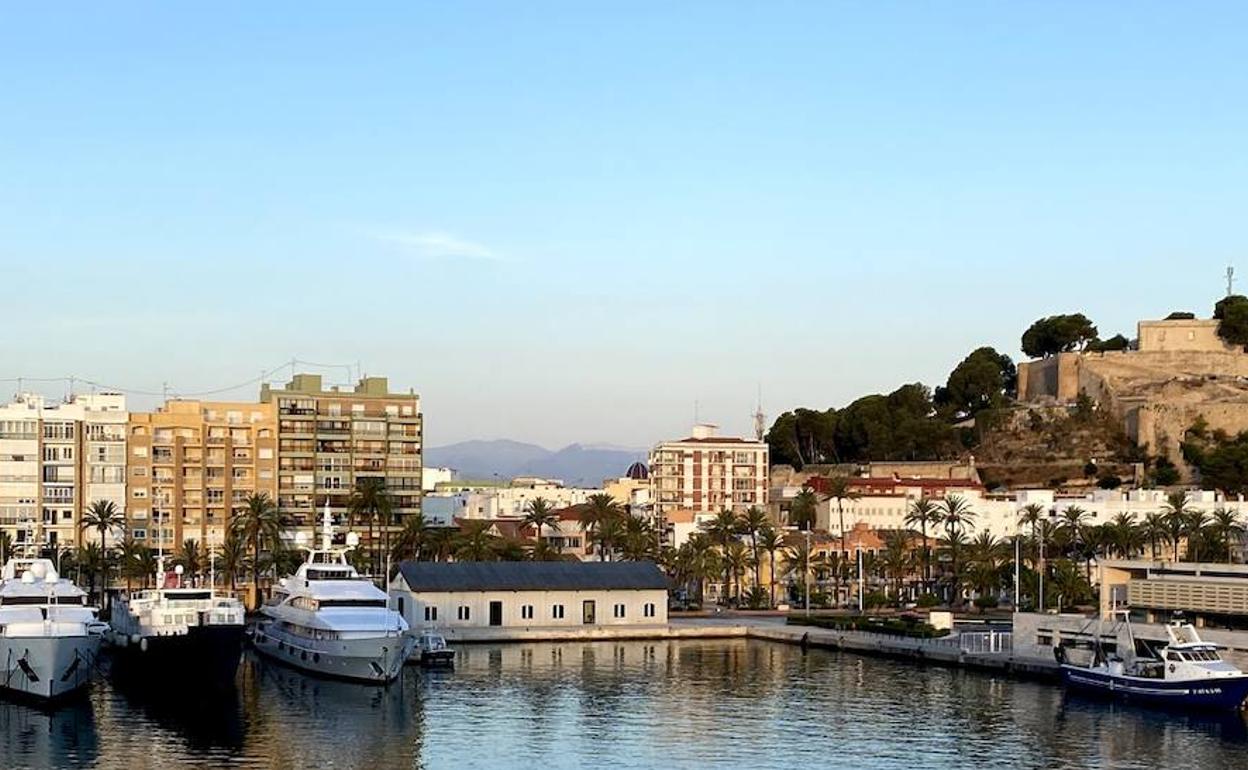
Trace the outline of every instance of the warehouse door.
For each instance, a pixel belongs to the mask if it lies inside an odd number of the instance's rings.
[[[491,601],[489,604],[489,626],[501,626],[502,622],[503,610],[501,601]]]

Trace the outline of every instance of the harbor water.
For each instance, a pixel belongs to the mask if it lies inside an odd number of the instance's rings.
[[[955,768],[1248,768],[1248,735],[1242,715],[1197,718],[1080,699],[1049,685],[970,672],[743,639],[651,642],[549,643],[461,647],[455,671],[422,671],[409,665],[398,682],[385,688],[315,678],[247,654],[232,688],[207,693],[189,680],[120,685],[101,677],[83,698],[47,710],[0,700],[0,768],[160,768],[179,767],[326,768],[700,768],[704,767]]]

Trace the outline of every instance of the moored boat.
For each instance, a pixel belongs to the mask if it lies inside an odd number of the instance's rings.
[[[219,593],[213,587],[183,587],[175,586],[140,591],[132,596],[120,597],[114,601],[107,639],[113,660],[113,669],[118,675],[145,678],[157,683],[173,672],[180,677],[190,676],[221,686],[232,686],[241,655],[246,609],[237,598]],[[163,564],[158,571],[158,582],[165,583]]]
[[[429,668],[453,668],[455,661],[455,651],[448,647],[444,637],[432,630],[425,630],[418,637],[413,655],[422,667]]]
[[[1203,641],[1191,624],[1174,623],[1166,627],[1168,641],[1160,646],[1137,643],[1127,623],[1131,649],[1126,656],[1106,655],[1099,646],[1094,647],[1092,660],[1087,666],[1070,662],[1067,648],[1059,644],[1054,649],[1065,685],[1073,689],[1146,705],[1169,707],[1186,710],[1221,711],[1242,709],[1248,696],[1248,675],[1221,658],[1216,645]]]
[[[293,576],[282,580],[262,609],[264,619],[253,628],[252,641],[255,649],[266,656],[307,671],[333,677],[377,684],[389,683],[399,675],[416,642],[402,616],[390,608],[387,594],[357,572],[348,562],[346,556],[351,547],[334,547],[332,517],[327,507],[324,518],[321,548],[309,550],[307,558]]]
[[[72,693],[90,682],[99,651],[103,625],[97,621],[95,609],[87,606],[87,594],[69,580],[59,576],[52,561],[47,558],[17,558],[9,559],[0,575],[0,687],[10,692],[40,699],[53,699]]]

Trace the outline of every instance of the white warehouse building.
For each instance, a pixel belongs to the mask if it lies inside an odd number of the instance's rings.
[[[464,631],[494,627],[511,629],[546,628],[585,628],[599,626],[658,625],[667,623],[667,578],[653,562],[429,562],[404,561],[389,586],[392,608],[400,612],[413,630],[437,629],[451,639],[464,637]]]

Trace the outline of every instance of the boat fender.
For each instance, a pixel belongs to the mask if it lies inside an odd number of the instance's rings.
[[[133,634],[130,638],[130,642],[136,644],[140,644],[141,638],[138,634]]]
[[[146,652],[148,648],[148,639],[144,638],[139,641],[139,646],[141,651]]]

